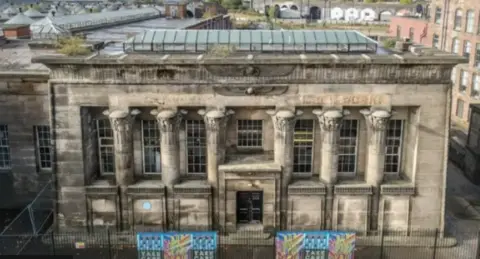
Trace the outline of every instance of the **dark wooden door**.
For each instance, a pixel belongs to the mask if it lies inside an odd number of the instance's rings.
[[[243,223],[247,224],[256,223],[262,223],[263,215],[263,191],[238,191],[237,194],[237,223]]]

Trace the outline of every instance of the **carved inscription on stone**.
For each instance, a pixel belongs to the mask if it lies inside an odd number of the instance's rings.
[[[370,106],[381,105],[390,105],[390,96],[386,95],[364,95],[358,94],[360,95],[336,95],[314,96],[305,96],[303,104],[308,105],[317,105],[321,104],[326,105],[342,106],[353,105],[366,105]]]

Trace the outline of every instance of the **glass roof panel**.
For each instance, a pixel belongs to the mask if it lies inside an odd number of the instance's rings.
[[[326,51],[339,51],[334,47],[317,47],[320,45],[327,45],[332,46],[340,44],[343,45],[350,45],[341,49],[349,49],[353,45],[357,45],[356,49],[364,50],[373,49],[370,45],[377,44],[366,36],[355,31],[325,30],[175,30],[163,29],[165,30],[147,31],[126,41],[136,44],[164,44],[163,51],[181,51],[186,49],[186,47],[178,49],[178,45],[187,44],[191,46],[195,45],[198,47],[187,47],[199,53],[206,49],[200,45],[230,44],[239,46],[242,51],[276,51],[283,52],[296,51],[294,52],[313,51],[319,52]],[[318,46],[312,48],[312,44]],[[177,47],[170,46],[167,45],[176,45]],[[264,47],[259,47],[260,43]]]
[[[197,40],[197,35],[198,31],[196,30],[190,30],[186,31],[186,36],[187,34],[185,42],[187,44],[196,44]]]

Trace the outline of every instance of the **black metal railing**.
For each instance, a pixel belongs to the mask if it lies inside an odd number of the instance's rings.
[[[49,233],[34,235],[6,235],[0,236],[0,255],[70,255],[74,258],[105,259],[141,258],[138,254],[136,246],[136,233],[103,231],[96,233],[77,232],[73,233]],[[445,237],[439,230],[417,230],[408,232],[402,231],[398,232],[384,231],[380,235],[372,236],[356,236],[355,259],[384,259],[388,258],[427,259],[456,258],[478,258],[479,234],[477,230],[469,232],[455,232],[456,238]],[[275,233],[269,234],[246,231],[227,235],[218,235],[218,246],[214,258],[227,259],[276,258],[275,241]]]

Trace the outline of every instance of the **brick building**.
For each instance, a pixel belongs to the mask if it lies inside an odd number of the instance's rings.
[[[394,37],[398,39],[403,39],[407,38],[416,43],[427,45],[429,44],[427,36],[428,34],[428,20],[418,17],[407,17],[395,16],[391,18],[388,33],[390,37]]]
[[[480,6],[477,0],[451,1],[453,0],[432,0],[431,4],[428,35],[426,43],[437,48],[463,56],[469,59],[469,63],[457,66],[452,73],[453,87],[452,121],[463,129],[467,129],[470,111],[469,105],[473,103],[480,103],[480,28],[479,24],[480,18]]]

